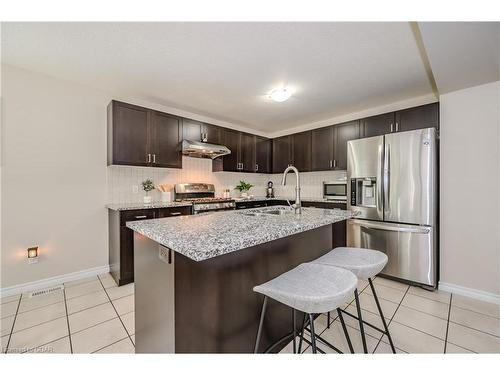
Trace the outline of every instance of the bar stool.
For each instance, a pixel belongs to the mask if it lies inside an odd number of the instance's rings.
[[[325,313],[332,310],[337,309],[348,344],[352,352],[352,346],[342,314],[339,308],[343,303],[347,302],[357,286],[357,277],[351,272],[341,268],[309,263],[304,263],[291,270],[265,283],[254,287],[254,291],[264,295],[259,326],[253,353],[258,352],[267,305],[269,297],[291,308],[293,317],[292,333],[285,336],[286,339],[293,335],[293,352],[296,353],[296,310],[306,313],[310,322],[311,342],[304,338],[304,331],[301,332],[301,340],[305,341],[311,345],[313,353],[324,352],[316,347],[316,340],[326,343],[322,338],[316,336],[314,325],[314,314]],[[275,347],[276,343],[264,351],[268,352]],[[304,317],[303,328],[305,324],[305,315]]]
[[[384,328],[383,330],[363,320],[357,287],[354,292],[358,317],[342,309],[344,313],[358,320],[360,329],[364,353],[368,353],[364,328],[365,324],[387,336],[393,353],[396,353],[394,345],[373,284],[372,278],[382,271],[388,261],[387,255],[379,251],[369,249],[349,247],[339,247],[332,250],[328,253],[312,262],[314,264],[320,264],[342,268],[351,271],[360,279],[368,279]],[[330,313],[328,313],[328,329],[330,322]]]

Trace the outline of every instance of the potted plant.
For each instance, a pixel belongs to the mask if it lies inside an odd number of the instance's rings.
[[[239,184],[234,189],[240,191],[242,199],[248,197],[248,192],[253,186],[253,185],[242,180],[241,180]]]
[[[147,194],[143,197],[144,203],[145,204],[151,204],[152,202],[152,198],[149,194],[150,191],[154,190],[154,184],[152,180],[150,179],[146,179],[146,180],[142,182],[142,185],[143,189],[146,193]]]

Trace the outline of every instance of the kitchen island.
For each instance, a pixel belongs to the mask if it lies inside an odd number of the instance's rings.
[[[301,215],[295,215],[287,206],[277,206],[261,209],[219,212],[190,216],[129,222],[127,226],[134,231],[136,353],[252,353],[259,320],[262,297],[251,290],[254,286],[267,281],[291,269],[301,263],[310,261],[328,252],[333,246],[333,224],[351,217],[348,211],[304,208]],[[271,300],[268,307],[262,338],[262,350],[291,331],[292,317],[290,309]],[[276,345],[275,352],[282,347]]]

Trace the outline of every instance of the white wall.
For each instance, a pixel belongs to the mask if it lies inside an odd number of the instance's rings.
[[[500,298],[500,115],[500,81],[445,94],[440,97],[440,126],[441,158],[440,163],[441,185],[440,205],[441,237],[441,283],[446,287],[467,288],[496,295]]]
[[[2,280],[2,287],[28,282],[100,266],[106,266],[108,262],[107,244],[106,179],[106,108],[109,98],[102,92],[11,67],[2,66],[3,131],[2,136]],[[26,248],[39,244],[41,254],[39,263],[31,265],[27,263]]]

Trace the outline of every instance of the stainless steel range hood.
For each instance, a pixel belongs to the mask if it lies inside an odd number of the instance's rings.
[[[214,159],[220,156],[231,154],[231,152],[226,146],[196,141],[186,140],[182,140],[182,154],[193,157]]]

